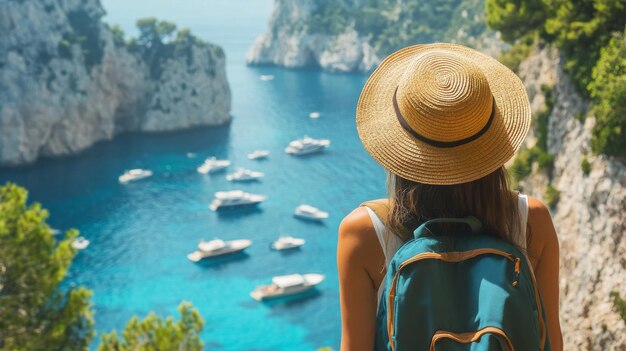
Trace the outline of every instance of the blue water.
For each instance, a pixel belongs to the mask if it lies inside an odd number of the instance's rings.
[[[137,1],[105,0],[108,22],[120,24],[130,33],[135,18],[149,16],[171,19],[205,39],[223,46],[227,54],[228,76],[233,96],[232,123],[226,126],[155,135],[127,134],[96,145],[77,156],[41,160],[32,166],[0,170],[0,182],[13,181],[29,189],[31,201],[41,202],[50,212],[50,226],[62,229],[77,228],[92,244],[77,254],[66,283],[82,285],[94,291],[95,320],[98,332],[122,328],[132,315],[146,315],[149,311],[177,315],[176,308],[181,301],[191,301],[207,322],[202,335],[207,350],[314,350],[322,345],[338,348],[340,340],[340,321],[336,267],[336,230],[341,219],[363,200],[385,196],[384,172],[362,149],[354,125],[355,105],[366,75],[337,75],[305,70],[293,71],[276,68],[245,66],[244,55],[254,38],[266,28],[273,1],[186,1],[184,7],[174,1]],[[318,289],[299,298],[258,304],[247,295],[256,285],[268,282],[273,275],[318,272],[327,276]],[[201,240],[220,236],[225,239],[248,238],[254,241],[245,254],[204,264],[193,264],[185,257]],[[208,155],[231,159],[235,167],[242,166],[267,173],[261,182],[236,185],[225,180],[223,174],[207,176],[196,173],[195,168]],[[268,200],[255,209],[218,214],[207,209],[215,191],[238,189],[268,195]],[[332,145],[325,153],[304,158],[291,157],[282,151],[288,142],[306,135],[331,139]],[[330,212],[331,217],[322,224],[300,221],[291,215],[299,203],[309,203]],[[301,250],[289,253],[272,252],[268,245],[283,233],[305,238],[308,242]],[[126,168],[150,168],[156,175],[145,180],[122,186],[116,179]],[[245,154],[255,149],[270,149],[270,158],[263,161],[248,161]],[[322,113],[317,121],[307,117],[312,110]],[[273,74],[273,81],[260,81],[260,74]],[[196,158],[187,157],[188,152],[198,153]]]

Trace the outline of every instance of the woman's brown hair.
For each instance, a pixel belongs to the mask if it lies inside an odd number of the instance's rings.
[[[404,241],[412,238],[412,231],[421,224],[430,219],[444,217],[460,217],[473,216],[479,219],[483,224],[484,229],[490,234],[499,237],[519,246],[520,218],[517,193],[511,190],[508,171],[502,166],[491,174],[471,182],[454,185],[433,185],[417,183],[389,173],[388,182],[390,205],[390,209],[386,223],[389,230]],[[453,226],[440,226],[440,232],[450,230]]]

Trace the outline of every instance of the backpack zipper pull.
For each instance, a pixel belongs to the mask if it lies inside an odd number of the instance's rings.
[[[514,270],[516,275],[515,278],[515,279],[512,284],[513,287],[517,286],[520,272],[520,265],[521,261],[519,257],[516,257],[515,260],[515,266]]]

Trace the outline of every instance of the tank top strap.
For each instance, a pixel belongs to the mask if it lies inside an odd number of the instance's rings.
[[[518,202],[520,218],[520,225],[519,240],[518,244],[522,249],[527,250],[527,235],[526,233],[528,217],[528,196],[524,194],[518,194]]]

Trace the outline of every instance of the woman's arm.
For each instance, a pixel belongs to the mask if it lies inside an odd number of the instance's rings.
[[[536,263],[533,268],[536,277],[537,283],[543,302],[547,321],[547,325],[551,346],[553,351],[563,351],[563,344],[559,318],[559,246],[558,239],[549,211],[543,203],[536,199],[529,197],[529,213],[528,220],[531,230],[530,244],[528,248],[530,255],[537,258]]]
[[[354,351],[373,350],[374,342],[376,315],[377,289],[383,276],[380,270],[384,263],[384,256],[379,244],[372,224],[366,209],[362,207],[355,210],[344,218],[339,228],[337,258],[340,288],[340,298],[342,325],[341,351]]]

